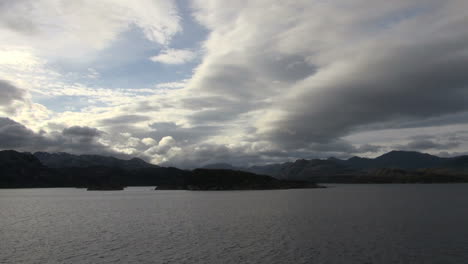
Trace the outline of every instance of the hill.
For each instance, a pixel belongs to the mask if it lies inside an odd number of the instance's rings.
[[[428,154],[409,151],[392,151],[375,158],[365,158],[355,157],[345,160],[330,158],[325,160],[317,159],[308,160],[302,159],[290,162],[245,168],[234,167],[228,164],[216,164],[208,165],[204,168],[191,171],[157,166],[136,158],[128,160],[124,160],[113,157],[94,155],[74,155],[66,153],[52,153],[39,152],[32,154],[9,150],[0,152],[0,188],[39,187],[100,187],[105,188],[109,186],[158,186],[163,189],[221,190],[246,189],[275,189],[309,187],[314,187],[313,183],[377,183],[448,182],[468,182],[468,156],[464,156],[449,158],[443,158]]]
[[[326,183],[343,182],[341,183],[372,182],[380,183],[387,182],[453,182],[468,181],[468,156],[464,156],[449,158],[443,158],[428,154],[411,151],[392,151],[375,158],[367,158],[355,157],[345,160],[334,158],[330,158],[326,160],[317,159],[307,160],[303,159],[279,164],[271,164],[263,166],[256,166],[240,169],[243,170],[268,175],[279,179],[296,180],[302,180],[322,183]]]
[[[140,159],[136,158],[128,160],[119,159],[114,157],[95,155],[75,155],[63,152],[57,153],[37,152],[33,154],[42,164],[50,168],[81,168],[101,166],[103,167],[118,168],[129,170],[139,169],[144,168],[155,168],[159,166],[148,163]]]
[[[160,167],[135,159],[126,161],[114,158],[94,155],[84,155],[78,156],[65,153],[53,154],[41,152],[35,154],[18,152],[10,150],[0,152],[0,188],[62,187],[87,187],[93,189],[117,189],[121,186],[157,186],[163,189],[208,190],[235,190],[268,189],[305,188],[317,187],[313,184],[303,182],[279,180],[269,176],[259,175],[247,172],[227,170],[198,169],[191,171],[168,167]],[[46,164],[41,163],[42,159]]]

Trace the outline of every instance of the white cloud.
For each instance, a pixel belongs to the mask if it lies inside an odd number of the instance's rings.
[[[175,89],[184,88],[187,84],[188,79],[185,79],[185,80],[174,82],[160,83],[154,86],[159,89],[165,88],[170,89]]]
[[[173,137],[171,136],[166,136],[164,137],[160,140],[158,145],[160,146],[158,147],[170,147],[174,145],[175,143],[175,141]]]
[[[181,30],[180,21],[175,1],[169,0],[102,0],[98,1],[90,0],[67,1],[63,0],[24,0],[20,1],[8,1],[4,4],[0,4],[0,45],[6,43],[13,45],[25,45],[34,47],[41,54],[51,57],[80,59],[80,57],[91,55],[95,52],[107,47],[116,39],[118,35],[127,30],[132,26],[140,28],[148,40],[163,45],[167,45],[174,34]]]
[[[158,55],[150,58],[152,61],[157,62],[168,64],[183,64],[193,60],[196,56],[196,53],[190,50],[184,49],[168,49],[163,51]]]
[[[54,97],[78,97],[88,104],[85,108],[101,107],[111,105],[115,106],[137,101],[149,90],[135,89],[113,89],[99,86],[92,82],[100,78],[100,74],[92,65],[86,67],[83,73],[60,73],[54,63],[58,61],[66,61],[76,68],[83,60],[92,61],[99,57],[99,52],[115,43],[123,32],[135,27],[142,31],[144,37],[156,46],[167,46],[174,35],[181,30],[180,19],[175,1],[169,0],[143,0],[139,1],[121,0],[104,0],[100,1],[84,0],[71,1],[59,0],[32,0],[10,1],[0,1],[0,74],[1,78],[26,91],[27,102],[20,107],[15,107],[16,116],[11,117],[26,124],[34,124],[34,129],[44,125],[51,116],[70,116],[72,120],[77,115],[85,116],[89,110],[78,107],[78,113],[70,112],[59,114],[52,112],[44,106],[29,100],[46,99],[53,104],[62,103]],[[80,120],[84,123],[90,123],[86,119]],[[75,109],[72,104],[66,109]],[[39,116],[45,119],[38,120]]]
[[[144,144],[148,146],[152,146],[157,144],[159,143],[154,140],[155,139],[149,138],[144,138],[140,141]]]

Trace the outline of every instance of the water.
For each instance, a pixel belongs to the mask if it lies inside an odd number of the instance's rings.
[[[0,263],[282,263],[468,263],[468,184],[434,184],[430,185],[335,185],[331,188],[321,189],[265,191],[192,192],[188,191],[151,191],[149,187],[132,188],[119,192],[88,192],[82,189],[34,189],[0,190]]]

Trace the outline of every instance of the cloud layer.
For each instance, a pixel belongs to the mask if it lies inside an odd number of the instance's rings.
[[[5,121],[5,133],[14,128],[38,142],[68,141],[66,149],[72,149],[73,142],[82,142],[81,152],[110,152],[143,157],[157,163],[189,167],[218,162],[229,162],[235,165],[275,162],[301,158],[360,155],[375,155],[393,148],[422,150],[437,153],[460,153],[468,146],[461,141],[447,140],[449,130],[461,136],[467,127],[468,97],[468,4],[462,0],[371,1],[367,0],[341,1],[282,1],[260,0],[227,4],[220,0],[179,2],[190,14],[182,13],[173,1],[78,1],[72,4],[64,1],[3,1],[0,7],[0,47],[14,59],[3,56],[5,63],[0,69],[6,81],[0,81],[0,106],[5,115],[19,109],[18,114]],[[101,51],[115,44],[132,27],[138,28],[143,38],[159,50],[139,61],[130,60],[130,66],[146,71],[148,63],[168,68],[175,72],[189,62],[200,62],[192,70],[193,75],[156,82],[150,87],[137,87],[125,90],[98,86],[99,73],[90,83],[75,81],[54,71],[46,62],[61,57],[81,65],[84,57],[89,61],[97,61]],[[29,98],[31,93],[52,98],[60,96],[80,96],[87,106],[75,111],[43,111],[43,115],[32,117],[32,110],[25,111],[11,105]],[[178,43],[173,39],[190,35],[182,26],[191,15],[208,33],[200,49],[188,39]],[[157,80],[165,68],[147,74]],[[28,104],[29,109],[39,109],[40,105],[36,102]],[[15,148],[27,149],[26,145]]]

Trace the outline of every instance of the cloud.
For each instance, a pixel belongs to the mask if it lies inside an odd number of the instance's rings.
[[[384,148],[381,146],[369,144],[364,144],[355,149],[357,150],[353,152],[356,153],[373,153],[378,152]]]
[[[432,1],[394,2],[390,5],[383,2],[357,1],[345,4],[338,1],[317,2],[299,1],[294,4],[253,1],[246,5],[223,7],[222,1],[211,1],[209,5],[201,1],[195,1],[197,11],[195,17],[211,31],[210,37],[205,43],[206,55],[188,85],[197,100],[207,94],[214,98],[218,96],[237,102],[236,107],[212,100],[213,108],[197,111],[191,119],[193,123],[210,121],[217,123],[243,118],[247,114],[251,114],[259,137],[290,151],[301,147],[316,148],[318,144],[332,144],[335,140],[358,131],[369,129],[379,124],[390,128],[402,122],[414,122],[466,111],[468,79],[464,73],[467,66],[468,31],[462,26],[465,20],[465,2],[451,1],[443,4]],[[278,21],[277,17],[290,18]]]
[[[29,93],[27,90],[20,88],[9,81],[4,80],[0,80],[0,116],[11,116],[9,117],[20,116],[26,118],[32,121],[36,117],[41,116],[45,112],[41,105],[31,102]]]
[[[156,145],[158,142],[151,138],[144,138],[140,141],[142,141],[142,143],[148,146]]]
[[[172,149],[172,147],[176,146],[176,141],[170,136],[165,136],[160,140],[158,144],[151,147],[145,151],[145,154],[152,156],[157,155],[155,156],[160,156],[165,154]]]
[[[88,138],[92,138],[100,136],[103,132],[95,128],[77,126],[73,126],[68,128],[63,129],[62,133],[64,136],[81,137]]]
[[[406,149],[417,150],[437,149],[450,147],[454,147],[452,146],[448,146],[443,144],[437,143],[431,140],[425,139],[420,139],[411,142],[407,144]]]
[[[38,135],[24,126],[8,118],[0,118],[0,148],[5,149],[11,149],[9,148],[17,149],[21,149],[27,146],[33,146],[37,144],[37,142],[42,140],[42,136]]]
[[[345,157],[354,154],[375,154],[395,147],[461,154],[465,145],[459,133],[456,137],[445,133],[450,130],[458,131],[467,130],[468,96],[468,31],[467,26],[468,4],[462,0],[371,1],[367,0],[343,1],[251,1],[226,5],[225,0],[191,1],[192,15],[209,33],[201,46],[200,64],[194,68],[192,76],[182,75],[179,82],[153,69],[168,68],[148,62],[149,53],[143,55],[145,63],[131,62],[136,69],[152,67],[143,77],[155,76],[148,86],[119,89],[68,81],[57,72],[46,69],[52,60],[69,56],[76,60],[96,58],[96,52],[112,45],[128,28],[137,28],[151,46],[150,52],[162,51],[151,60],[166,64],[183,64],[196,59],[195,49],[175,49],[169,41],[177,34],[182,34],[180,15],[174,1],[91,1],[67,3],[48,0],[3,1],[0,6],[0,71],[13,87],[21,87],[41,97],[76,96],[85,97],[89,105],[78,110],[52,114],[45,118],[15,118],[22,123],[8,125],[8,131],[21,131],[36,148],[46,140],[59,150],[58,141],[63,143],[63,150],[74,146],[81,151],[111,151],[147,157],[158,163],[187,166],[215,162],[229,162],[239,165],[243,164],[277,162],[298,158]],[[91,65],[100,75],[98,79],[86,78],[91,82],[98,83],[109,75],[126,74],[118,69],[110,74],[95,65]],[[10,86],[4,89],[9,96],[1,99],[5,105],[22,99]],[[44,127],[46,134],[29,132],[22,124],[37,131]],[[48,127],[44,124],[52,119],[61,126]],[[81,138],[86,138],[86,147],[77,146]],[[86,70],[86,75],[95,76],[93,70]],[[412,137],[422,134],[432,136],[425,138]],[[191,47],[184,42],[174,46]],[[93,136],[93,128],[101,133]],[[7,10],[15,15],[6,15]]]
[[[394,149],[424,151],[430,150],[440,152],[457,149],[458,147],[462,147],[468,138],[465,131],[457,132],[444,133],[437,135],[421,135],[415,136],[408,138],[407,144],[398,144],[391,147]]]
[[[166,147],[170,146],[169,147],[175,144],[175,142],[174,138],[170,136],[165,136],[167,137],[163,137],[158,144],[161,147]]]
[[[91,154],[112,155],[120,157],[128,157],[124,153],[120,153],[113,150],[100,142],[101,137],[104,133],[94,128],[75,126],[66,128],[61,132],[56,131],[49,133],[42,131],[36,132],[17,122],[11,119],[0,117],[0,149],[12,149],[31,152],[41,151],[56,152],[67,152],[77,154]]]
[[[169,49],[162,51],[159,55],[149,58],[154,62],[158,62],[166,64],[183,64],[191,61],[196,58],[196,53],[192,51],[184,49]]]
[[[151,124],[150,125],[151,130],[143,132],[147,135],[155,140],[159,141],[168,136],[172,137],[173,139],[186,145],[196,144],[197,143],[203,141],[203,140],[218,134],[223,127],[217,126],[203,125],[199,126],[189,127],[184,127],[175,123],[171,122],[156,122]]]
[[[141,29],[144,35],[149,41],[163,45],[167,45],[172,37],[181,30],[177,8],[174,1],[165,1],[142,0],[137,2],[128,0],[76,1],[72,2],[49,0],[22,0],[18,1],[2,1],[0,8],[0,25],[4,25],[0,30],[1,34],[0,43],[4,43],[33,46],[43,54],[50,56],[56,55],[61,57],[78,58],[109,46],[121,33],[127,30],[132,26],[136,26]]]
[[[140,115],[122,115],[118,116],[115,116],[110,118],[104,119],[99,121],[99,124],[105,126],[114,126],[112,125],[119,126],[133,124],[141,122],[150,120],[150,118],[146,116]]]
[[[160,89],[164,88],[171,89],[175,89],[184,88],[186,86],[188,79],[186,79],[181,81],[175,82],[160,83],[154,86],[157,88]]]
[[[273,126],[288,128],[286,133],[280,130],[272,132],[274,140],[285,142],[323,140],[344,135],[359,127],[376,123],[392,121],[398,122],[405,119],[414,120],[437,117],[443,115],[465,111],[468,101],[468,79],[464,73],[464,69],[468,66],[466,57],[453,55],[462,51],[463,47],[458,50],[453,44],[460,42],[468,43],[468,39],[456,39],[452,38],[429,42],[423,52],[419,49],[420,42],[408,47],[400,47],[395,50],[390,49],[386,55],[382,50],[377,61],[374,56],[367,58],[364,64],[354,62],[343,69],[333,67],[302,82],[297,87],[299,93],[287,99],[284,108],[288,112]],[[329,81],[315,81],[325,79],[327,74],[332,74],[333,79]],[[316,124],[310,127],[306,124]]]
[[[15,31],[21,32],[27,34],[32,34],[37,32],[37,27],[34,23],[30,17],[21,17],[16,14],[23,12],[28,12],[28,10],[32,6],[26,1],[22,0],[16,1],[6,0],[1,2],[0,3],[0,8],[2,16],[1,15],[0,23],[5,27]],[[9,8],[10,12],[6,12]]]
[[[25,99],[25,97],[24,99],[26,93],[25,91],[21,89],[16,87],[7,81],[3,80],[0,80],[0,106],[7,106],[11,105],[14,101],[21,101]]]

